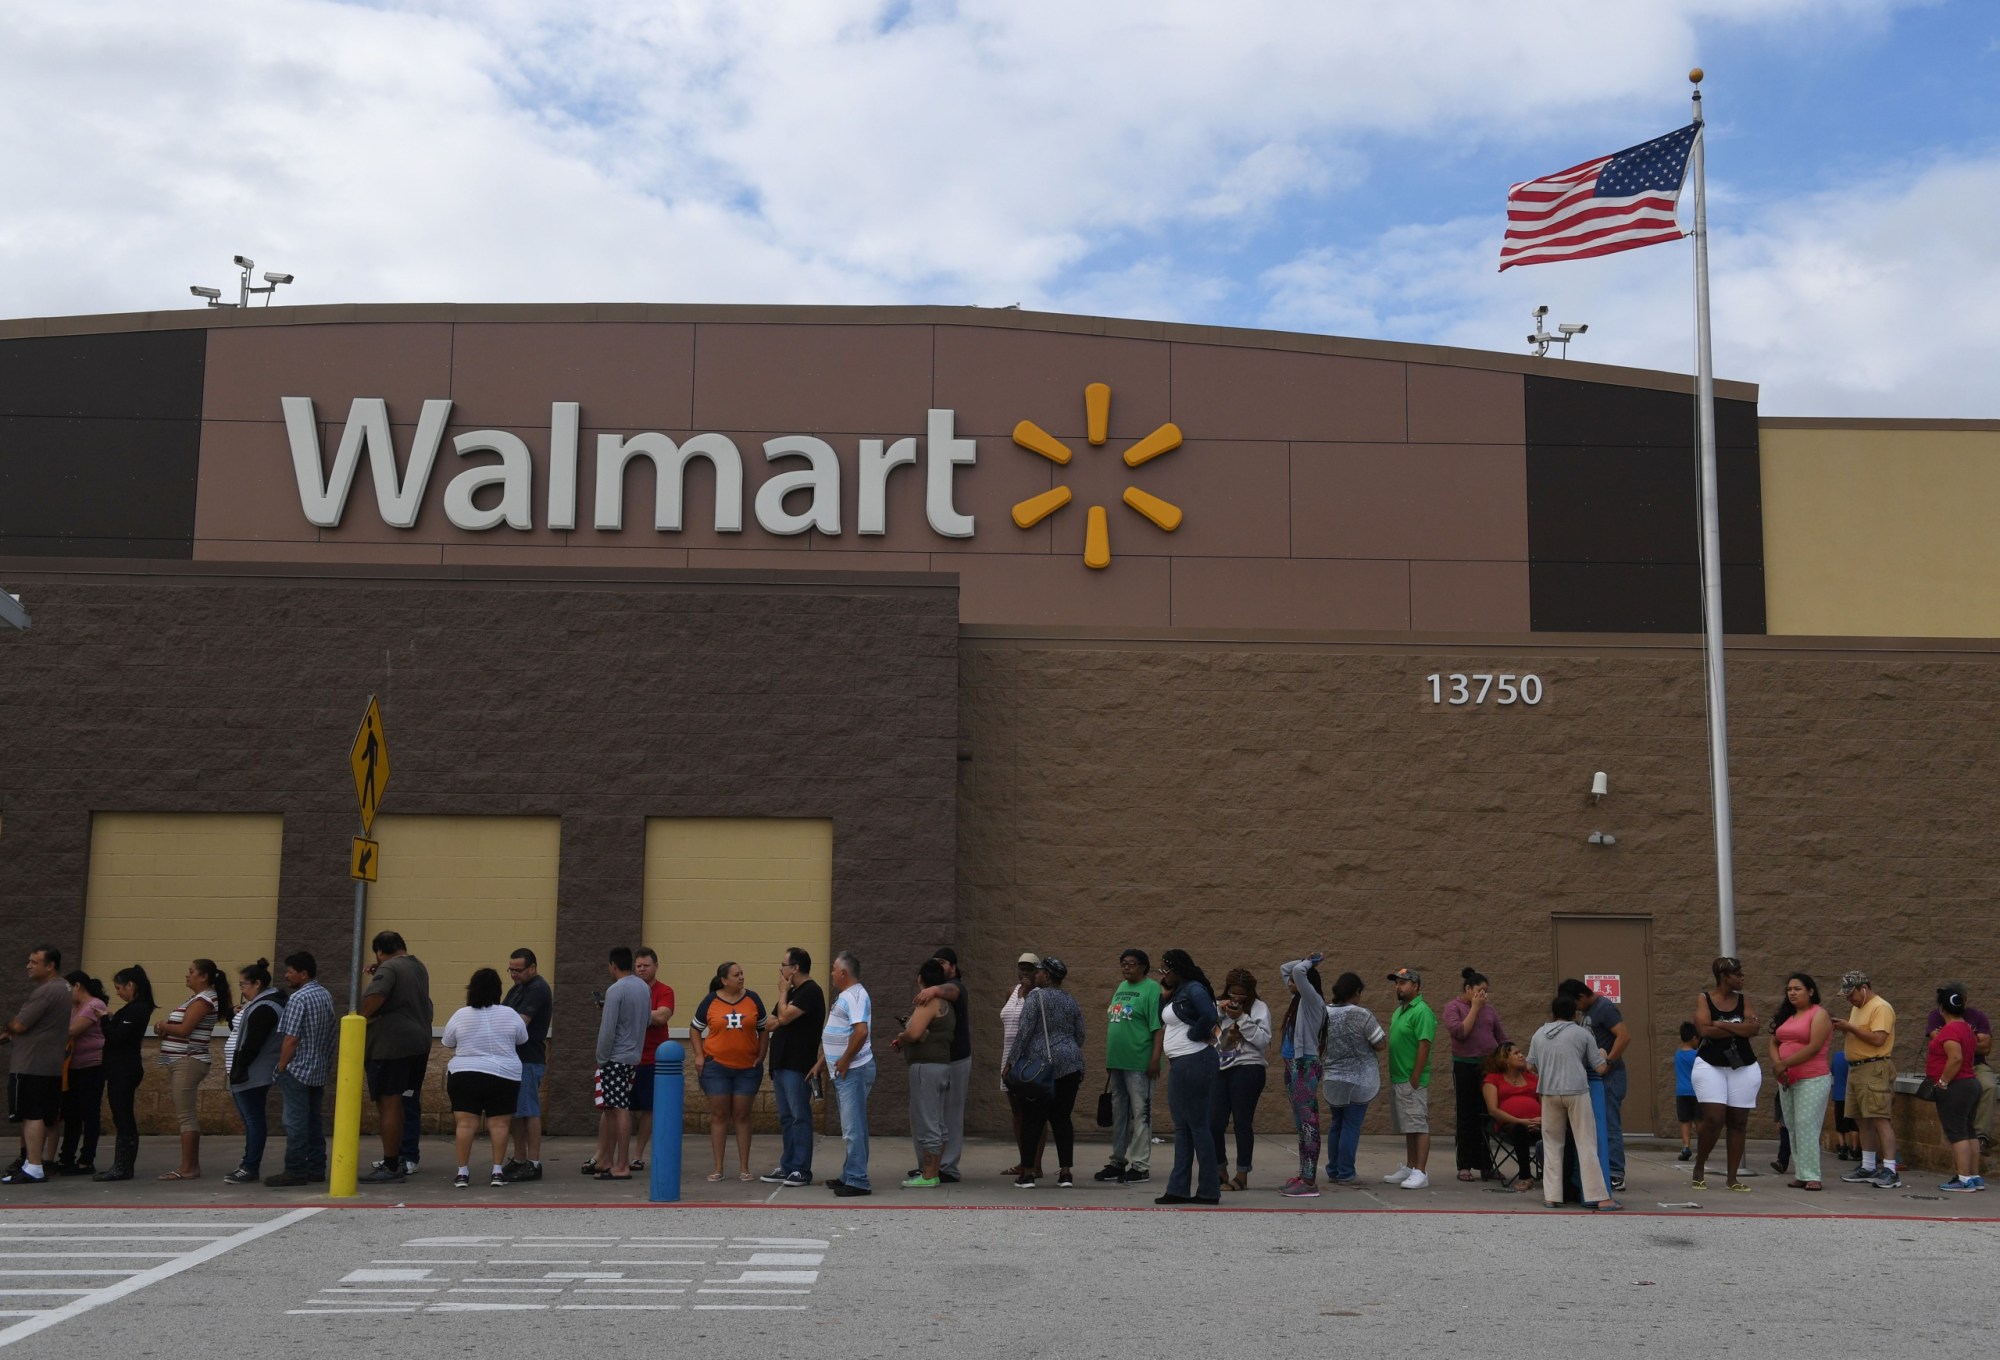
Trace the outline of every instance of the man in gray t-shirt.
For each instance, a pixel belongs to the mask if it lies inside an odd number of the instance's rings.
[[[21,1166],[0,1177],[0,1183],[48,1184],[48,1174],[42,1162],[49,1129],[61,1119],[62,1080],[71,1011],[70,987],[59,975],[62,955],[52,945],[32,949],[27,958],[27,977],[32,989],[18,1016],[0,1031],[0,1041],[13,1045],[11,1069],[15,1080],[16,1109],[22,1124],[24,1155]]]
[[[588,1167],[600,1179],[615,1180],[630,1179],[629,1148],[631,1133],[633,1092],[651,1010],[650,987],[633,973],[634,955],[630,947],[620,946],[609,951],[608,970],[612,980],[602,999],[603,1010],[596,1047],[596,1098],[601,1110],[597,1152]]]

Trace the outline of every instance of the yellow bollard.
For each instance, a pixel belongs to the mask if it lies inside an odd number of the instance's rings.
[[[357,1197],[360,1130],[362,1106],[365,1090],[364,1057],[367,1022],[360,1014],[349,1014],[341,1019],[334,1118],[330,1163],[329,1197],[350,1198]]]

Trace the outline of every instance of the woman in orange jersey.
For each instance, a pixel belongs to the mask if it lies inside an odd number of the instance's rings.
[[[701,1090],[708,1096],[714,1169],[708,1180],[715,1183],[724,1179],[724,1166],[729,1130],[736,1129],[740,1181],[754,1181],[750,1161],[752,1103],[759,1085],[768,1036],[762,1027],[766,1009],[756,993],[746,989],[744,969],[734,961],[719,966],[707,994],[696,1008],[691,1023],[692,1057]]]

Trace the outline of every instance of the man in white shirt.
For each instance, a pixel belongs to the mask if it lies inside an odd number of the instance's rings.
[[[861,963],[851,952],[841,951],[834,958],[829,979],[837,996],[830,1006],[822,1036],[822,1051],[814,1073],[830,1069],[839,1110],[846,1155],[841,1176],[826,1182],[836,1196],[851,1197],[871,1195],[868,1173],[869,1147],[866,1106],[877,1074],[868,1035],[872,1016],[870,997],[860,983]]]

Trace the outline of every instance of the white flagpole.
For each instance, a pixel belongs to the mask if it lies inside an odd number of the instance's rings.
[[[1705,194],[1705,126],[1699,85],[1704,73],[1698,67],[1689,74],[1693,85],[1693,120],[1698,129],[1691,151],[1694,190],[1694,246],[1698,364],[1698,412],[1704,623],[1704,654],[1717,877],[1720,954],[1731,956],[1737,954],[1726,714],[1722,590],[1722,557],[1719,536],[1715,403],[1709,301],[1708,240]]]

